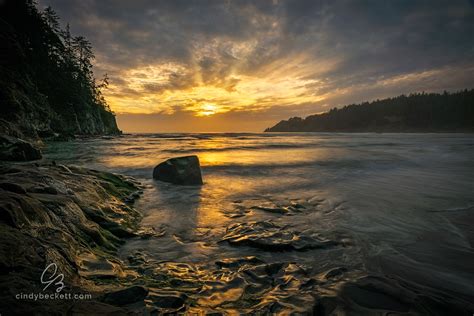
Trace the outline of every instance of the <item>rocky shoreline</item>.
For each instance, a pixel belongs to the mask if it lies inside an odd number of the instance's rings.
[[[130,178],[113,174],[71,166],[51,164],[4,164],[0,166],[0,269],[3,273],[0,277],[1,298],[3,306],[9,309],[1,312],[24,313],[62,313],[80,308],[85,304],[101,304],[103,293],[112,291],[120,286],[120,282],[111,282],[107,285],[101,284],[97,280],[115,280],[132,277],[116,256],[116,251],[126,237],[136,236],[141,215],[131,205],[140,192],[139,183]],[[54,285],[44,291],[40,277],[45,268],[52,262],[58,267],[58,273],[63,274],[65,287],[62,293],[92,293],[92,300],[75,302],[61,301],[23,301],[15,298],[18,293],[54,293]],[[117,308],[104,306],[112,311]]]
[[[455,293],[449,293],[423,287],[407,280],[367,271],[365,267],[346,267],[343,263],[320,270],[311,265],[286,260],[278,261],[278,253],[315,252],[314,260],[318,260],[316,253],[325,249],[349,249],[354,246],[349,236],[312,234],[278,224],[278,218],[308,211],[311,205],[304,201],[287,205],[267,204],[256,205],[245,201],[237,201],[237,213],[228,214],[230,218],[244,218],[251,211],[264,212],[275,215],[275,221],[247,221],[229,224],[217,242],[238,248],[253,247],[263,252],[275,254],[276,261],[268,262],[259,256],[244,256],[197,263],[158,260],[145,249],[137,249],[127,257],[120,259],[117,251],[126,240],[132,238],[166,240],[162,238],[166,233],[140,227],[141,213],[132,206],[142,191],[140,182],[128,177],[69,165],[28,163],[0,165],[0,298],[4,307],[2,312],[16,314],[111,314],[118,315],[184,313],[200,315],[249,314],[277,314],[330,315],[334,314],[377,315],[393,312],[398,314],[469,315],[474,308],[468,298],[456,297]],[[62,294],[91,294],[86,299],[66,300],[52,300],[16,299],[19,293],[38,293],[54,295],[59,287],[56,281],[44,291],[43,275],[46,267],[54,263],[58,268],[57,274],[64,274]],[[46,282],[55,276],[48,271]]]

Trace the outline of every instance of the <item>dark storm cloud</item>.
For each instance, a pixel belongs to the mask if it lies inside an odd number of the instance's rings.
[[[254,18],[259,18],[259,8],[244,2],[212,1],[123,1],[119,0],[109,1],[96,1],[88,0],[82,1],[42,0],[41,5],[50,5],[57,10],[62,17],[64,22],[71,22],[72,30],[79,34],[83,34],[92,41],[97,51],[106,58],[106,62],[115,62],[130,65],[164,59],[189,61],[193,48],[190,44],[191,40],[201,38],[206,41],[217,36],[223,36],[236,40],[250,37],[254,35],[255,27],[263,26],[250,21]]]
[[[349,101],[352,94],[356,100],[387,96],[391,93],[406,93],[423,90],[471,88],[472,84],[469,78],[474,65],[474,6],[472,0],[438,1],[376,1],[282,0],[228,1],[222,0],[204,1],[176,0],[163,1],[141,0],[130,1],[118,0],[40,0],[40,6],[50,5],[62,16],[63,23],[70,22],[73,33],[84,35],[91,40],[96,52],[98,72],[108,72],[112,79],[124,82],[124,72],[128,69],[167,63],[181,64],[186,69],[169,73],[166,82],[146,82],[138,86],[128,87],[124,84],[119,94],[161,93],[167,91],[186,89],[198,84],[218,86],[231,93],[243,82],[237,75],[264,77],[275,73],[289,61],[301,57],[302,64],[287,71],[295,73],[293,77],[308,81],[300,95],[328,95],[324,101],[313,101],[314,112]],[[302,112],[307,112],[308,100],[300,102]],[[317,63],[333,65],[326,69]],[[142,73],[144,80],[150,74]],[[136,73],[135,77],[140,80],[140,74]],[[258,109],[262,104],[254,104]]]
[[[73,0],[41,0],[42,7],[49,4],[59,12],[65,22],[71,22],[73,31],[87,36],[94,44],[98,52],[114,61],[121,61],[130,64],[141,61],[148,62],[150,58],[167,58],[185,60],[192,54],[191,40],[196,38],[211,39],[217,36],[225,36],[235,40],[250,38],[258,33],[267,31],[269,26],[265,18],[276,16],[284,25],[279,37],[281,44],[290,43],[295,46],[281,47],[284,51],[306,48],[312,50],[316,56],[335,53],[347,55],[347,66],[350,71],[355,64],[377,60],[402,71],[415,66],[428,67],[435,63],[452,62],[460,57],[464,59],[473,57],[474,9],[468,0],[448,1],[302,1],[203,1],[175,0],[171,1]],[[263,53],[265,45],[256,54]]]
[[[317,1],[293,1],[286,3],[286,26],[285,31],[297,38],[296,43],[298,49],[310,49],[316,57],[333,55],[342,57],[342,61],[338,68],[332,70],[328,77],[337,86],[349,86],[361,82],[375,81],[380,78],[456,64],[472,63],[474,55],[474,10],[467,1],[339,1],[324,3]]]

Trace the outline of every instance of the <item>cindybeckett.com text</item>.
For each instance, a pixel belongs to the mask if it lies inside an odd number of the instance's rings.
[[[16,300],[29,300],[33,301],[44,300],[88,300],[92,298],[92,294],[88,293],[53,293],[49,294],[39,292],[41,293],[20,293],[15,295]]]

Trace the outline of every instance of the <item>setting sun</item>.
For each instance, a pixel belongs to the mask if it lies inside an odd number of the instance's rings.
[[[216,105],[212,104],[204,104],[203,106],[202,104],[201,110],[196,114],[199,116],[208,116],[212,115],[216,113],[218,108]]]

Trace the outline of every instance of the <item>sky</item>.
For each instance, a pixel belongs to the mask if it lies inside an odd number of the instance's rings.
[[[422,91],[429,92],[453,91],[474,87],[474,0],[426,1],[407,0],[336,1],[310,0],[241,0],[237,1],[215,0],[128,0],[39,0],[40,9],[50,4],[57,12],[63,24],[69,23],[73,35],[83,35],[91,41],[95,51],[94,71],[97,79],[107,73],[110,80],[109,88],[104,91],[107,102],[116,114],[119,127],[125,132],[259,132],[283,119],[295,116],[303,117],[348,104]]]

